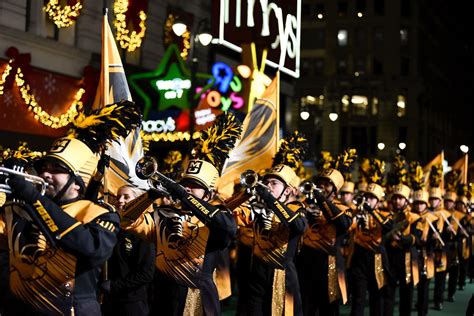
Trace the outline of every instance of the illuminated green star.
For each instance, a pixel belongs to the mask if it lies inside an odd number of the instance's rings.
[[[136,74],[129,76],[129,81],[131,86],[144,101],[144,118],[146,119],[150,110],[155,107],[160,112],[173,107],[183,110],[190,108],[190,102],[188,98],[188,91],[191,87],[191,73],[187,66],[180,55],[177,45],[172,44],[167,49],[158,67],[153,71]],[[196,78],[209,80],[213,77],[208,74],[196,73]],[[202,91],[206,91],[214,82],[209,82]],[[199,96],[195,95],[194,100],[198,99]]]

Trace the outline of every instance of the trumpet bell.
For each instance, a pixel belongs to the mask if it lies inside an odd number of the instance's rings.
[[[301,183],[299,187],[300,192],[304,194],[308,194],[312,193],[315,188],[314,184],[311,181],[307,180]]]
[[[137,177],[143,180],[146,180],[153,176],[157,172],[158,168],[158,164],[156,159],[152,157],[148,156],[144,156],[138,161],[136,165],[135,170]]]
[[[256,172],[250,169],[248,170],[247,170],[241,174],[240,179],[241,185],[246,188],[253,188],[258,182],[258,176]]]

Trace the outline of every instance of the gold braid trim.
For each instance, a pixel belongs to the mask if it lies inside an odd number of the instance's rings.
[[[408,250],[406,253],[405,251],[405,280],[406,284],[408,284],[412,281],[412,277],[411,254]]]
[[[188,289],[185,306],[183,313],[183,316],[204,316],[204,314],[201,297],[201,293],[199,289],[188,288]]]
[[[328,255],[328,290],[329,302],[332,303],[337,300],[337,288],[338,284],[337,279],[336,258],[335,256]]]
[[[271,310],[272,308],[271,316],[282,316],[285,309],[285,291],[286,293],[285,284],[285,270],[278,269],[274,269],[273,287],[272,298],[272,305]]]
[[[385,277],[383,265],[382,260],[382,254],[380,253],[376,253],[374,257],[374,262],[375,276],[378,288],[379,289],[381,289],[385,284]]]

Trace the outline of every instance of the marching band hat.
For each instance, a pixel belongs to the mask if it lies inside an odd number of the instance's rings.
[[[413,202],[423,202],[427,204],[428,206],[429,202],[429,197],[430,197],[428,192],[422,189],[423,190],[418,190],[413,193]]]
[[[209,192],[215,189],[217,180],[219,177],[226,159],[228,158],[229,153],[234,147],[236,142],[241,134],[241,123],[232,113],[228,112],[217,117],[215,123],[201,133],[192,152],[192,157],[189,161],[186,167],[182,178],[180,182],[184,183],[190,180],[201,186]]]

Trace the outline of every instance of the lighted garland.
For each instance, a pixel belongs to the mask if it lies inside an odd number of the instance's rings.
[[[44,6],[44,10],[48,15],[49,17],[58,28],[62,28],[71,26],[75,21],[78,17],[82,8],[82,0],[77,0],[76,4],[72,6],[66,4],[63,8],[59,3],[59,0],[49,0],[45,7]]]
[[[169,14],[165,22],[165,26],[164,29],[165,31],[164,36],[164,40],[165,46],[169,46],[171,44],[175,42],[174,33],[172,29],[173,24],[174,24],[176,19],[175,15],[171,14]],[[183,33],[181,37],[182,41],[182,48],[180,54],[180,56],[184,59],[182,60],[187,60],[191,46],[191,40],[190,42],[191,34],[190,32],[187,28],[186,31]]]
[[[116,39],[120,44],[123,49],[127,49],[128,52],[132,52],[141,46],[142,40],[145,34],[146,28],[146,21],[147,15],[142,9],[139,13],[140,24],[139,22],[140,31],[137,33],[134,29],[130,34],[130,30],[127,27],[126,14],[128,10],[128,0],[116,0],[114,3],[114,8],[115,18],[114,25],[116,29]]]
[[[66,113],[57,116],[51,115],[42,109],[42,108],[37,102],[34,96],[30,91],[30,86],[25,81],[21,68],[18,67],[15,77],[15,83],[19,88],[22,99],[28,107],[28,110],[34,113],[34,118],[44,125],[56,129],[61,128],[69,124],[84,104],[80,101],[85,91],[82,87],[76,93],[73,101]],[[4,86],[6,79],[9,75],[12,68],[11,64],[14,60],[10,60],[6,66],[0,80],[0,95],[4,95]]]
[[[165,142],[186,141],[190,141],[190,136],[189,132],[175,132],[159,133],[155,132],[151,133],[148,133],[141,131],[141,136],[144,143],[164,141]],[[193,135],[193,139],[196,139],[200,137],[200,132],[194,132]]]

